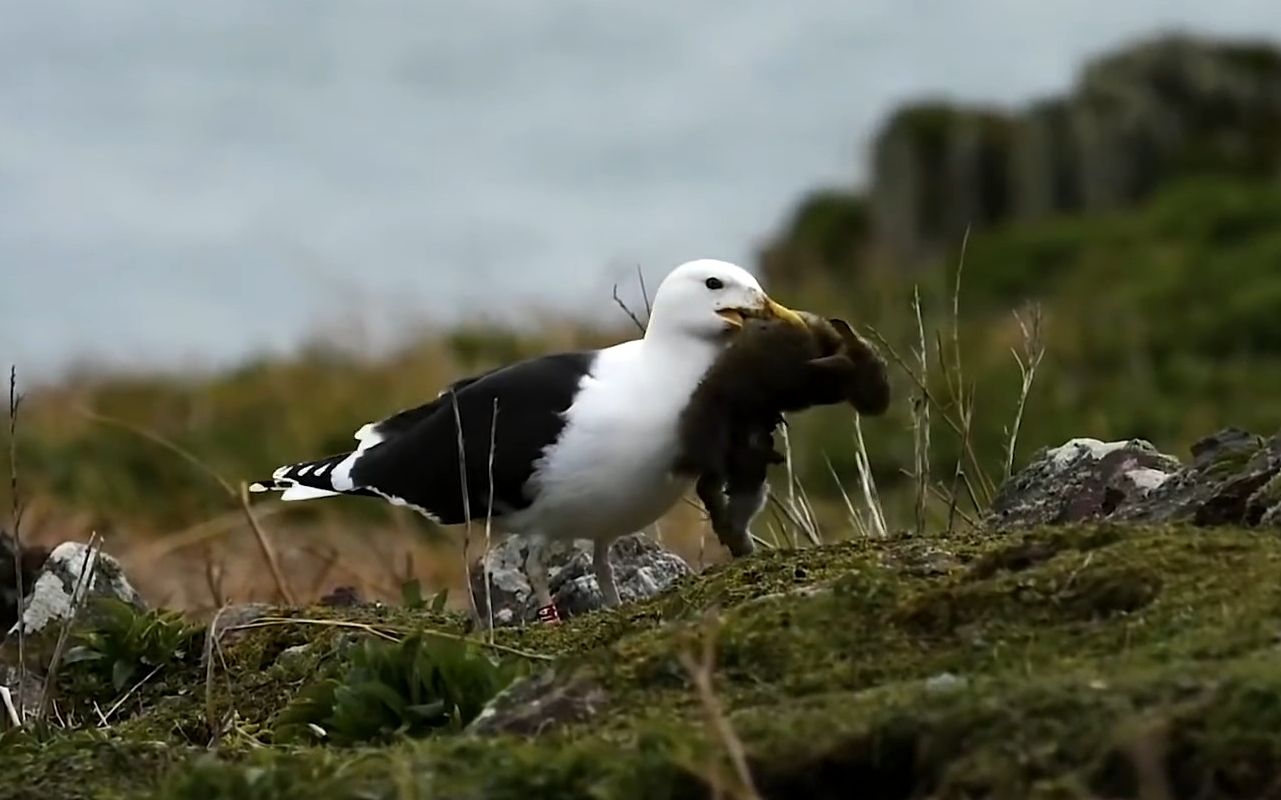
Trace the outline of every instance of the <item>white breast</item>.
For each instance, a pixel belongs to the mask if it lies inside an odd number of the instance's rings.
[[[537,499],[529,508],[511,517],[507,527],[514,532],[539,533],[550,538],[576,538],[608,541],[650,525],[677,502],[688,486],[688,481],[672,477],[671,467],[677,451],[677,424],[680,413],[715,354],[714,348],[705,353],[685,351],[674,361],[671,353],[656,353],[639,339],[602,351],[590,375],[584,379],[559,440],[538,464],[530,483]]]

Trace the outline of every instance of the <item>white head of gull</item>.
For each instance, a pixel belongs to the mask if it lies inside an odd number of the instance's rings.
[[[684,263],[665,276],[654,298],[645,336],[603,349],[542,355],[458,381],[427,403],[360,428],[356,450],[282,467],[270,479],[253,484],[254,491],[279,490],[286,501],[344,494],[376,496],[411,508],[440,523],[453,524],[489,518],[500,532],[529,538],[526,572],[540,608],[552,605],[541,548],[548,539],[591,539],[594,543],[594,568],[606,606],[617,606],[619,597],[607,551],[616,538],[649,527],[678,501],[690,482],[673,474],[679,417],[700,379],[747,317],[777,318],[804,325],[795,313],[771,300],[749,272],[726,261],[703,259]]]

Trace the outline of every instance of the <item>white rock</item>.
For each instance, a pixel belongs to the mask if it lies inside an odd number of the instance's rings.
[[[1171,477],[1170,473],[1148,468],[1136,468],[1125,473],[1126,477],[1139,487],[1147,491],[1155,490]]]
[[[1051,449],[1048,454],[1053,458],[1056,466],[1063,467],[1086,455],[1093,460],[1101,459],[1110,453],[1121,449],[1130,444],[1129,440],[1106,442],[1091,438],[1074,438],[1056,448]]]
[[[87,559],[89,549],[87,545],[77,542],[63,542],[52,551],[38,576],[27,599],[23,619],[9,630],[9,634],[15,634],[20,624],[28,634],[35,634],[45,629],[51,622],[69,618],[74,607],[83,601],[85,593],[95,597],[114,597],[139,608],[146,607],[141,597],[128,581],[119,563],[109,555],[101,551],[92,559]],[[82,571],[88,569],[92,575],[92,585],[80,585],[78,595],[76,590]]]

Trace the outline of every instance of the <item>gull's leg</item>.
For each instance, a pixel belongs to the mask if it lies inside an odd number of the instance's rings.
[[[593,549],[593,565],[599,587],[603,597],[604,606],[608,608],[614,608],[619,606],[621,601],[619,595],[612,566],[609,559],[611,540],[594,540]]]
[[[555,621],[559,619],[550,591],[547,569],[543,559],[545,541],[542,536],[535,535],[529,537],[525,562],[525,570],[536,605],[539,622]]]
[[[726,517],[726,530],[721,540],[736,558],[753,554],[755,546],[751,536],[750,523],[763,508],[767,499],[767,484],[763,481],[753,486],[736,486],[730,495]]]

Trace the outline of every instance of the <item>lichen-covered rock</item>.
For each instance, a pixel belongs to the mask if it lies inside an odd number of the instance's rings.
[[[9,631],[10,635],[16,633],[20,624],[26,636],[37,636],[56,622],[69,618],[73,609],[85,596],[115,598],[140,609],[145,608],[145,603],[126,577],[120,564],[108,554],[99,550],[95,557],[89,559],[89,546],[78,542],[63,542],[50,553],[34,583],[22,620],[15,623]],[[82,572],[88,570],[92,575],[91,585],[79,585],[79,595],[73,600]]]
[[[1281,436],[1270,440],[1236,429],[1225,429],[1196,443],[1192,449],[1193,461],[1141,501],[1117,511],[1115,519],[1135,521],[1188,521],[1201,525],[1235,524],[1256,526],[1281,499],[1269,496],[1265,488],[1281,470]]]
[[[1075,439],[1056,449],[1041,451],[1031,463],[1002,486],[988,518],[989,526],[997,529],[1100,519],[1133,522],[1188,522],[1198,525],[1272,526],[1281,522],[1281,435],[1266,439],[1231,427],[1199,441],[1192,448],[1193,461],[1185,465],[1140,440],[1106,443],[1091,439]]]
[[[611,548],[610,557],[622,601],[629,602],[650,597],[664,590],[680,577],[691,574],[689,566],[678,556],[642,534],[638,533],[617,539]],[[549,587],[560,615],[567,618],[602,607],[603,601],[591,564],[592,544],[585,542],[551,541],[543,549],[549,577]],[[490,580],[490,595],[495,626],[532,622],[536,619],[537,609],[524,567],[528,543],[521,537],[508,537],[487,554],[486,559]],[[485,592],[482,571],[476,567],[472,571],[472,590],[481,614],[485,613]]]
[[[1141,440],[1105,442],[1080,437],[1053,449],[1042,449],[1025,468],[1006,481],[995,498],[987,520],[990,527],[1003,528],[1078,522],[1107,517],[1119,508],[1135,502],[1166,482],[1181,466],[1177,459],[1159,452],[1148,442]]]
[[[585,722],[604,710],[609,700],[609,695],[593,677],[581,672],[566,675],[567,669],[552,667],[534,675],[520,679],[496,696],[467,728],[468,732],[477,735],[513,734],[531,736],[545,733],[560,725]]]

